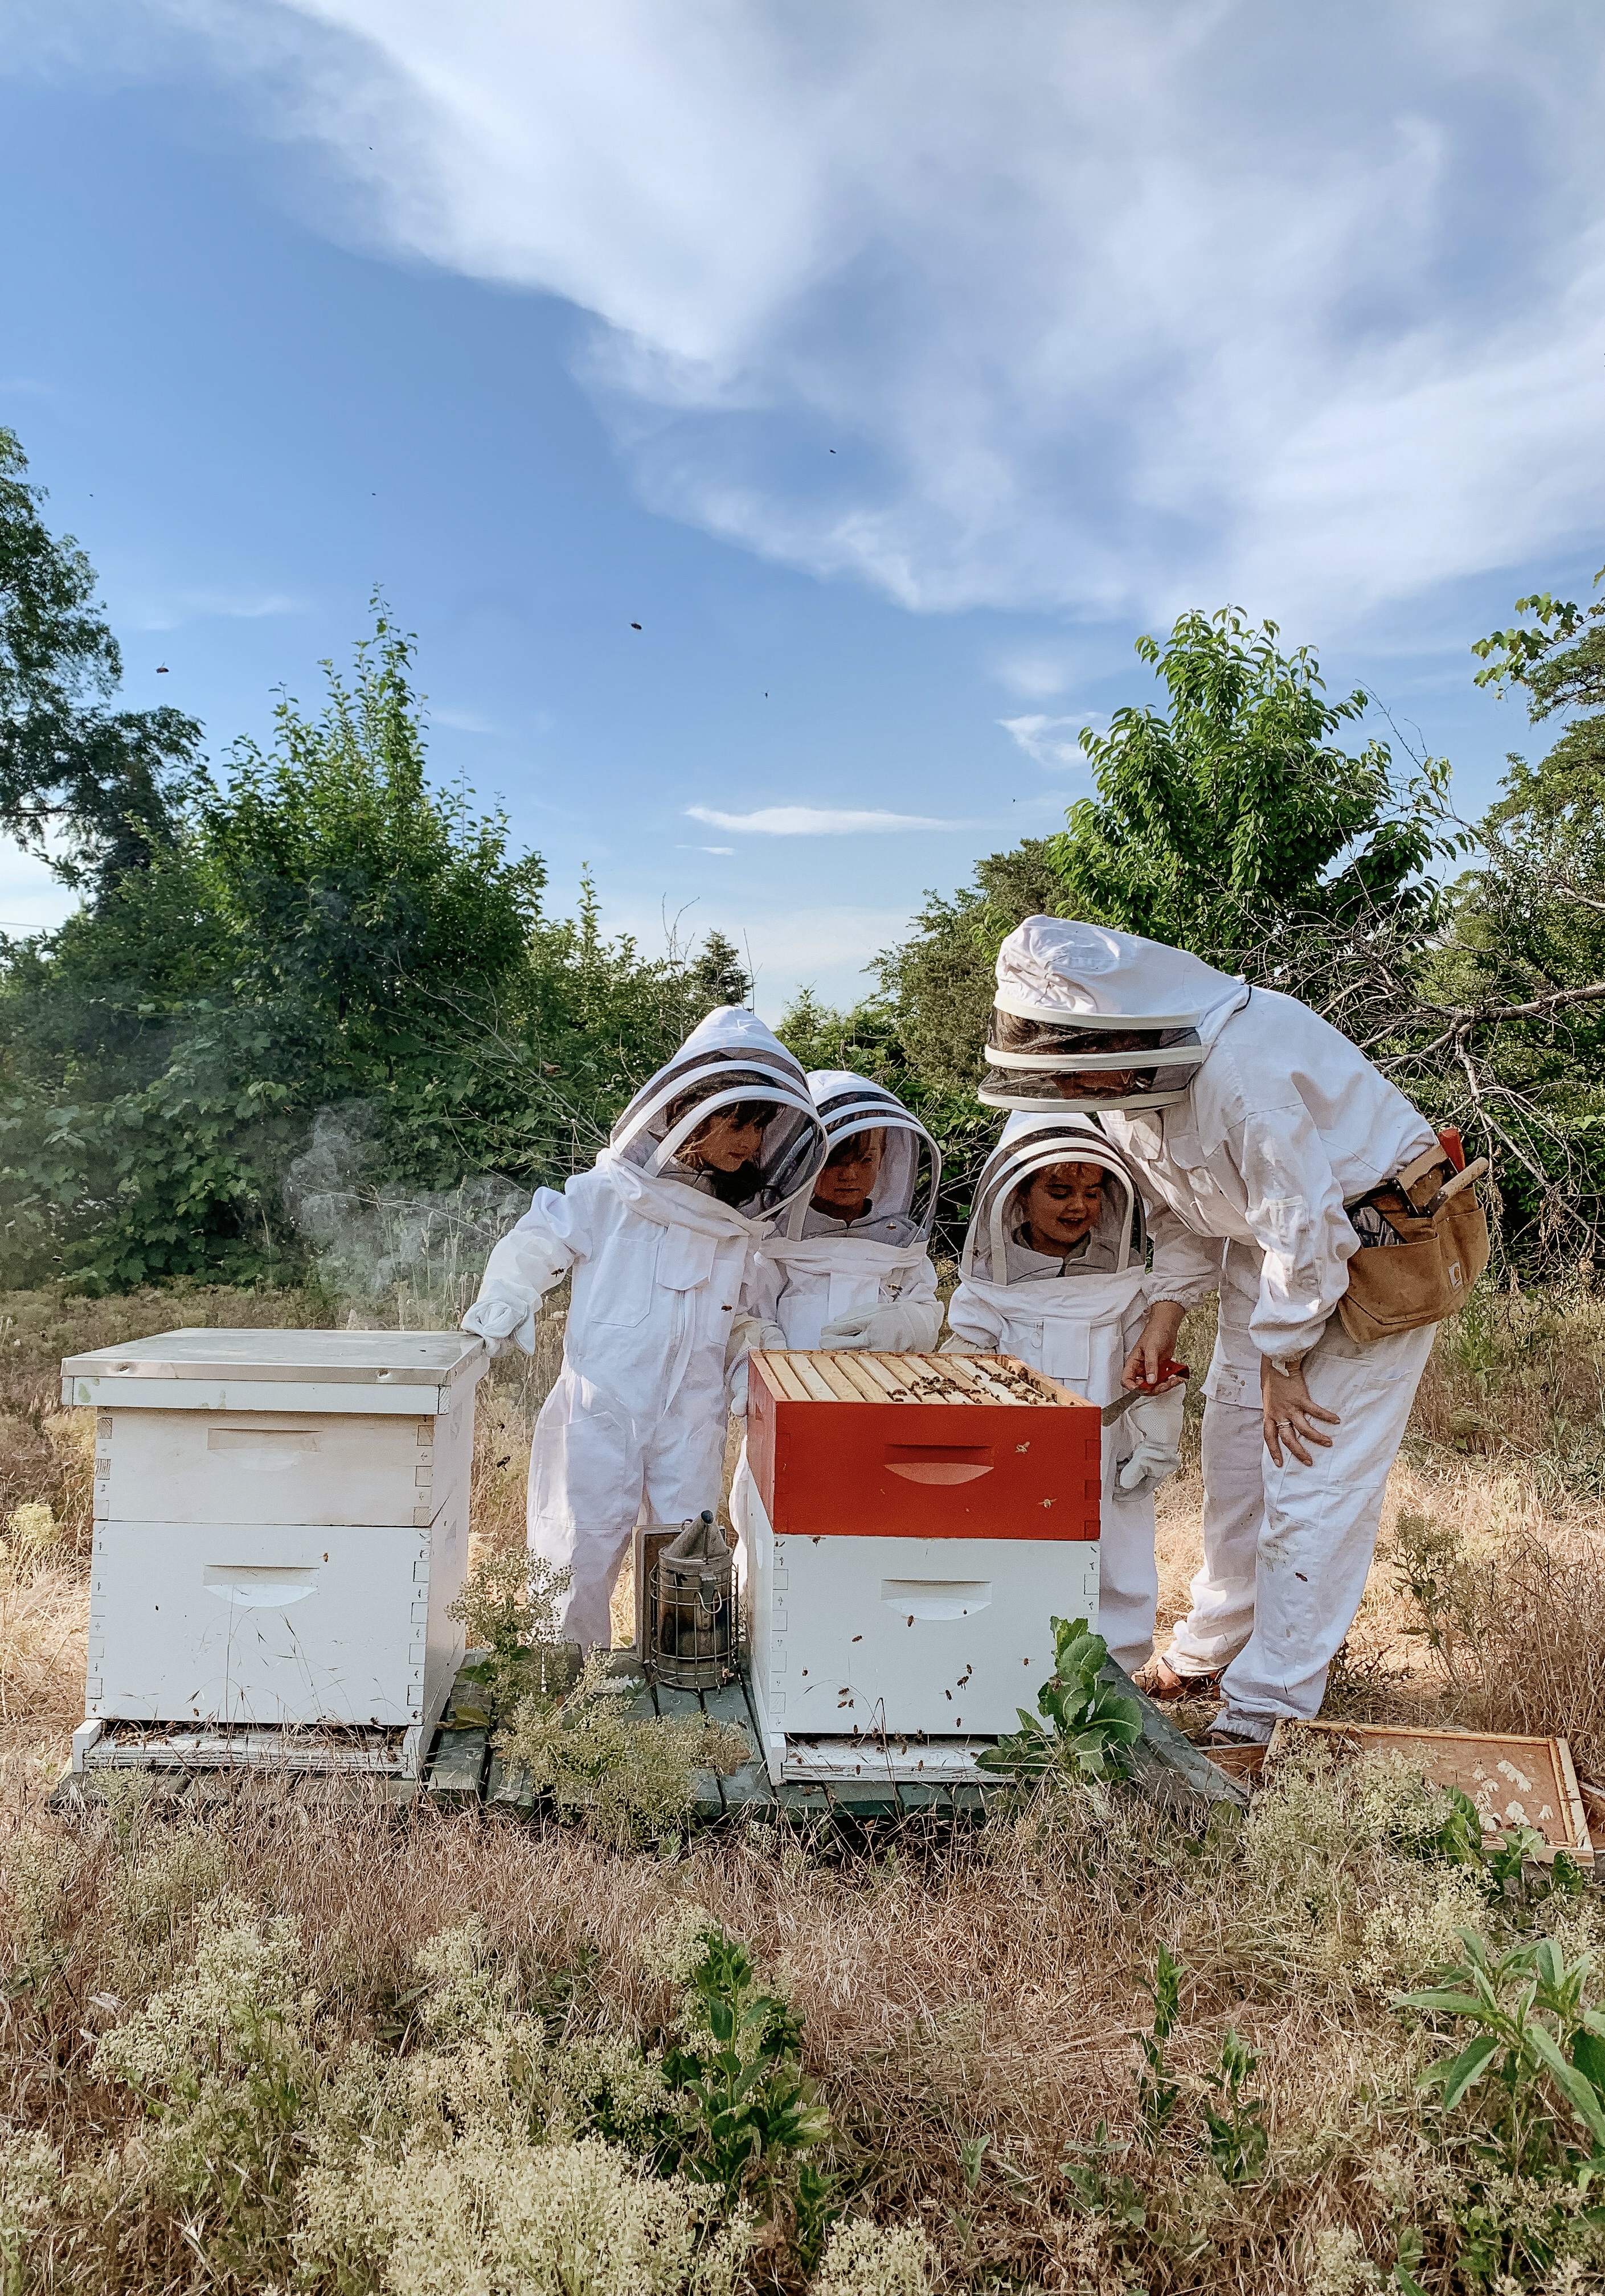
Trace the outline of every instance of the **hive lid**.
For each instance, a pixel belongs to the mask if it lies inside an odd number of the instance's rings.
[[[64,1359],[62,1374],[68,1379],[124,1377],[131,1380],[325,1382],[355,1386],[439,1386],[450,1383],[484,1354],[482,1341],[462,1332],[340,1331],[185,1328]]]

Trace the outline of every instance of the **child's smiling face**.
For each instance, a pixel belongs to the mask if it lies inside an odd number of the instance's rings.
[[[1066,1162],[1048,1166],[1034,1175],[1021,1198],[1028,1247],[1042,1255],[1063,1257],[1089,1234],[1102,1213],[1104,1168],[1095,1163]]]

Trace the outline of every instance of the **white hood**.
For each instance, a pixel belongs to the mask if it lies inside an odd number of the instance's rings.
[[[1059,1162],[1095,1163],[1107,1174],[1103,1212],[1094,1235],[1103,1272],[1122,1275],[1132,1269],[1141,1273],[1147,1258],[1141,1201],[1128,1159],[1089,1118],[1073,1113],[1048,1114],[1012,1114],[982,1171],[960,1262],[963,1280],[1002,1285],[1009,1283],[1009,1239],[1018,1218],[1017,1193],[1037,1171]]]
[[[1028,919],[1003,942],[997,962],[998,987],[988,1033],[987,1070],[978,1092],[984,1104],[1039,1112],[1160,1110],[1183,1100],[1217,1023],[1248,997],[1245,986],[1183,952],[1125,933],[1074,921],[1038,916]]]
[[[1087,923],[1039,915],[1028,918],[1001,943],[996,967],[999,1008],[1019,1014],[1095,1027],[1132,1023],[1165,1029],[1194,1028],[1221,1003],[1242,999],[1243,983],[1181,950],[1124,932]]]
[[[680,1163],[679,1152],[699,1126],[717,1110],[744,1101],[773,1102],[778,1111],[764,1128],[760,1160],[743,1171],[752,1185],[738,1202],[721,1188],[720,1200],[752,1216],[775,1212],[810,1190],[827,1153],[826,1137],[799,1062],[755,1014],[742,1007],[725,1006],[708,1013],[676,1054],[635,1095],[613,1128],[609,1144],[620,1158],[649,1176],[703,1187],[706,1176]]]
[[[870,1211],[853,1231],[866,1237],[891,1224],[902,1233],[902,1242],[925,1248],[934,1224],[942,1165],[940,1149],[928,1131],[889,1088],[850,1071],[809,1071],[806,1084],[825,1128],[829,1151],[856,1134],[880,1129],[886,1135],[885,1152],[871,1199]],[[783,1226],[783,1232],[801,1238],[809,1209],[807,1198],[797,1197]]]

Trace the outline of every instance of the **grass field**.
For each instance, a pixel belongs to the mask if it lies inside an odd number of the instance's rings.
[[[382,1809],[254,1785],[177,1822],[135,1781],[103,1816],[69,1824],[43,1812],[81,1705],[92,1446],[54,1398],[62,1354],[179,1324],[325,1323],[327,1303],[303,1294],[191,1291],[92,1303],[22,1294],[0,1306],[0,1851],[6,1909],[0,2060],[0,2290],[383,2291],[391,2296],[568,2296],[770,2288],[894,2296],[926,2290],[1157,2291],[1580,2290],[1605,2285],[1605,2038],[1601,1888],[1477,1850],[1445,1800],[1399,1769],[1287,1769],[1242,1817],[1160,1811],[1119,1787],[1065,1785],[1000,1808],[983,1828],[722,1829],[621,1853],[575,1827]],[[1492,1298],[1442,1339],[1391,1487],[1381,1552],[1328,1705],[1341,1712],[1567,1732],[1583,1769],[1605,1777],[1605,1315],[1591,1299]],[[535,1365],[501,1368],[482,1391],[473,1513],[482,1552],[521,1542],[529,1424],[556,1360],[555,1327]],[[1491,1956],[1484,2020],[1395,2005],[1465,1951],[1463,1930]],[[1175,1611],[1197,1559],[1198,1483],[1183,1473],[1162,1496],[1163,1600]],[[1420,2079],[1486,2030],[1498,2042],[1452,2104]]]

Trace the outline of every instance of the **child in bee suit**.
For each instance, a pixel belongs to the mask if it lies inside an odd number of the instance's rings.
[[[1218,1283],[1218,1258],[1188,1234],[1168,1212],[1148,1216],[1127,1160],[1087,1117],[1015,1115],[984,1169],[960,1264],[962,1280],[950,1304],[948,1351],[1013,1354],[1103,1407],[1123,1398],[1122,1368],[1156,1299],[1193,1306]],[[1157,1592],[1154,1491],[1177,1468],[1185,1389],[1178,1382],[1137,1400],[1103,1430],[1099,1628],[1116,1662],[1131,1673],[1148,1658],[1153,1643]]]
[[[537,1555],[570,1574],[562,1631],[586,1647],[611,1642],[610,1595],[638,1520],[682,1521],[719,1503],[730,1382],[758,1329],[740,1306],[750,1255],[775,1216],[812,1188],[827,1145],[800,1065],[754,1013],[729,1006],[711,1013],[619,1118],[592,1170],[572,1177],[560,1193],[546,1188],[490,1255],[478,1298],[462,1321],[498,1351],[512,1341],[532,1353],[539,1302],[568,1274],[573,1278],[561,1373],[536,1424],[529,1485],[529,1543]]]
[[[759,1324],[751,1344],[759,1348],[918,1353],[935,1348],[942,1314],[928,1248],[942,1164],[937,1144],[910,1111],[888,1089],[847,1071],[813,1071],[806,1080],[829,1142],[827,1158],[808,1197],[798,1196],[753,1253],[745,1304]],[[746,1537],[753,1491],[744,1447],[731,1496],[732,1522]],[[735,1407],[745,1411],[745,1378],[737,1378]]]

